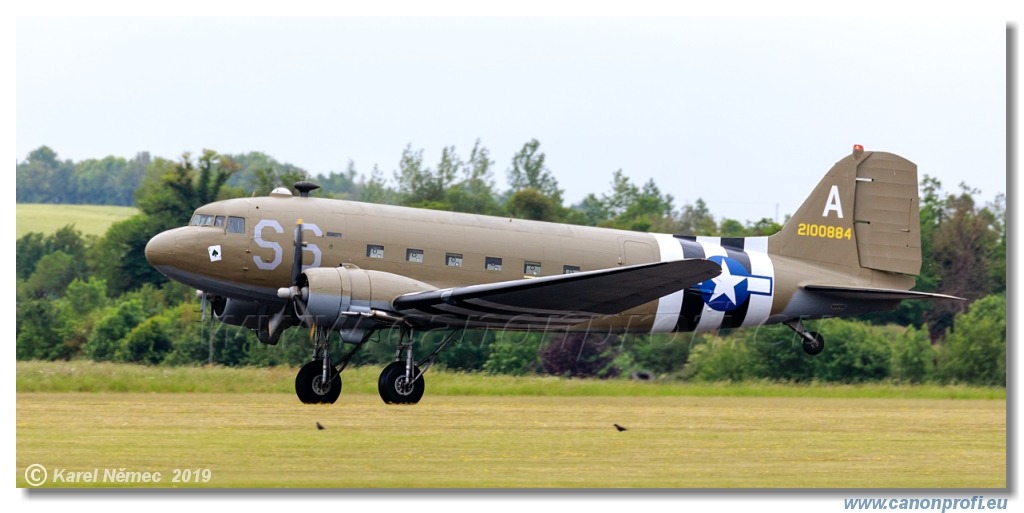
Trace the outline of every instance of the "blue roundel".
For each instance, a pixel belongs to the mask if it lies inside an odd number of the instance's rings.
[[[698,285],[705,303],[711,308],[718,311],[732,311],[749,299],[748,282],[749,272],[741,263],[732,258],[720,256],[712,256],[707,259],[722,266],[722,273],[717,277],[703,282]]]

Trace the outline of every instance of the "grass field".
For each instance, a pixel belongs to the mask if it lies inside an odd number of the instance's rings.
[[[658,488],[710,489],[877,488],[1006,488],[1006,401],[962,390],[945,399],[932,390],[919,397],[908,386],[899,398],[891,390],[881,398],[865,387],[788,387],[804,393],[793,395],[770,389],[759,398],[737,394],[727,386],[686,389],[646,384],[634,395],[578,395],[582,380],[547,380],[546,393],[519,394],[507,378],[429,372],[425,399],[416,406],[386,406],[376,397],[373,369],[352,369],[338,404],[301,406],[290,391],[291,369],[169,369],[77,363],[18,362],[16,486],[26,487],[26,468],[41,464],[51,478],[59,472],[123,469],[132,472],[161,472],[162,482],[145,486],[240,488]],[[81,374],[96,383],[104,372],[115,382],[128,383],[118,372],[152,383],[185,379],[198,384],[192,392],[145,392],[164,385],[138,391],[47,392],[46,382],[74,382]],[[175,470],[209,470],[209,481],[173,483]],[[241,393],[229,385],[241,376],[258,392]],[[505,395],[478,390],[492,380]],[[98,486],[93,484],[47,482],[46,486]],[[102,482],[100,486],[140,486]],[[650,393],[661,386],[674,392]],[[79,390],[101,390],[95,383]],[[629,428],[618,433],[614,422]]]
[[[18,203],[16,207],[16,236],[20,238],[27,233],[34,232],[50,234],[69,224],[74,224],[75,228],[85,235],[93,235],[102,236],[110,225],[116,222],[130,217],[138,212],[134,207],[88,205],[22,204]]]

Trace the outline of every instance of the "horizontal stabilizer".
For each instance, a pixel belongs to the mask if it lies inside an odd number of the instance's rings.
[[[808,291],[820,293],[835,297],[854,300],[902,300],[906,299],[929,300],[964,300],[964,298],[941,294],[905,290],[830,286],[824,285],[806,285],[802,287]]]
[[[567,326],[605,315],[615,314],[658,299],[715,277],[721,273],[721,267],[717,263],[703,259],[686,259],[674,261],[659,262],[559,275],[404,294],[393,301],[393,306],[399,313],[419,317],[430,315],[436,323],[443,318],[488,324],[512,323],[521,328],[525,326]]]

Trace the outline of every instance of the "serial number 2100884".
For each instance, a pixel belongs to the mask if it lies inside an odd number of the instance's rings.
[[[798,236],[818,237],[832,239],[852,239],[852,228],[846,228],[835,226],[819,224],[798,223]]]

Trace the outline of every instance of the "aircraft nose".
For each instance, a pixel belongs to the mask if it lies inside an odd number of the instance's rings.
[[[176,252],[177,238],[173,230],[160,233],[150,239],[145,248],[145,256],[150,265],[156,268],[169,264]]]

